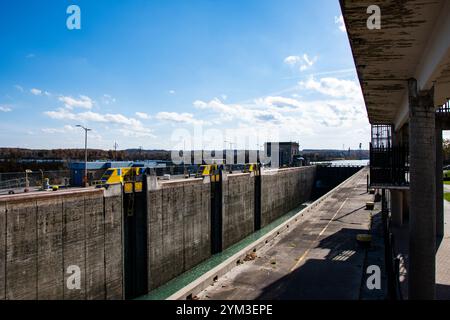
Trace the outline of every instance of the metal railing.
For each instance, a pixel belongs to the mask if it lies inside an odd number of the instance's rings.
[[[436,114],[439,115],[448,114],[446,115],[450,114],[450,101],[447,101],[443,106],[437,109]]]
[[[409,186],[409,153],[407,147],[373,147],[371,143],[370,148],[370,185],[387,186]]]
[[[65,185],[69,184],[70,180],[70,171],[66,170],[59,170],[57,171],[34,171],[27,174],[24,172],[20,172],[0,173],[0,189],[4,189],[21,188],[26,186],[26,179],[28,179],[28,187],[40,187],[43,183],[46,178],[48,178],[50,184],[59,185]]]
[[[8,180],[4,181],[0,181],[0,190],[3,189],[10,189],[21,188],[26,186],[26,179],[24,178],[18,178],[16,179]]]

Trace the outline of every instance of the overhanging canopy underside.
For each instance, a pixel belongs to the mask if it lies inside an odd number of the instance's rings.
[[[378,124],[395,123],[407,96],[407,80],[411,78],[418,78],[418,73],[425,73],[428,61],[424,57],[430,56],[430,50],[434,50],[431,46],[433,38],[436,34],[437,24],[450,8],[446,0],[412,0],[408,1],[394,0],[375,1],[357,0],[341,0],[341,5],[353,54],[367,109],[369,120],[372,124]],[[439,61],[426,80],[419,84],[421,89],[432,86],[435,80],[439,79],[438,95],[442,95],[438,99],[445,99],[442,89],[448,92],[443,79],[450,79],[450,51],[448,47],[443,56],[439,50]],[[371,5],[378,5],[381,10],[381,29],[370,30],[367,26],[368,15],[367,8]]]

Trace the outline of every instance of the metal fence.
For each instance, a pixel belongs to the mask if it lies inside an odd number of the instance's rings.
[[[49,184],[54,185],[70,185],[70,170],[61,170],[59,171],[34,171],[30,173],[21,172],[5,173],[0,173],[0,189],[6,189],[26,187],[26,182],[28,179],[28,187],[38,187],[42,186],[45,179],[49,179]]]
[[[373,147],[371,143],[370,148],[370,185],[387,186],[409,186],[409,153],[407,147]]]

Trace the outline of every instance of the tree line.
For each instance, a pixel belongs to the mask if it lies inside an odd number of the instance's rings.
[[[85,157],[85,149],[53,149],[49,150],[43,149],[2,148],[0,149],[0,172],[21,172],[28,169],[33,171],[40,170],[48,171],[53,170],[67,170],[69,162],[84,161]],[[88,161],[123,161],[156,160],[170,160],[170,152],[163,150],[150,150],[132,149],[113,151],[115,150],[88,149]]]

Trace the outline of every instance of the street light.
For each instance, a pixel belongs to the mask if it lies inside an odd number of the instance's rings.
[[[230,150],[234,150],[232,148],[233,145],[235,145],[237,144],[230,141],[224,140],[224,143],[227,144],[228,143],[230,147]]]
[[[88,186],[87,169],[87,141],[88,131],[90,131],[92,130],[81,125],[76,125],[76,127],[78,127],[82,128],[85,132],[85,163],[84,180],[84,186],[86,187]]]
[[[26,169],[25,172],[25,187],[24,192],[29,192],[29,183],[28,174],[31,174],[32,172],[32,170]]]
[[[232,153],[233,159],[230,164],[229,167],[229,172],[231,175],[232,171],[232,165],[235,161],[235,152],[232,147],[234,146],[232,145],[236,145],[237,147],[237,144],[232,142],[233,141],[229,141],[225,140],[224,141],[225,144],[229,143],[230,149],[230,150]],[[236,151],[236,158],[237,156],[237,149]],[[226,149],[226,155],[228,153]],[[226,148],[226,144],[225,147]]]

